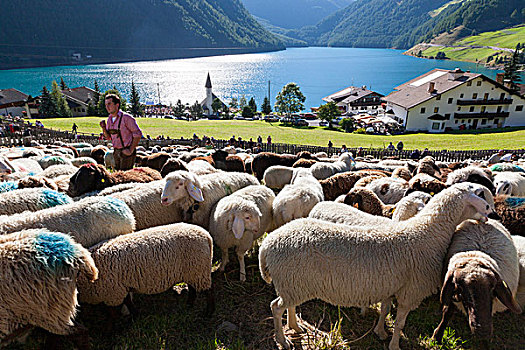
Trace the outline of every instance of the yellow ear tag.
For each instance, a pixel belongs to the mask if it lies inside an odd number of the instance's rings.
[[[430,195],[433,196],[434,194],[434,192],[431,192]]]
[[[396,208],[395,207],[391,209],[391,213],[393,214],[395,212]]]
[[[105,179],[101,179],[101,182],[105,182]]]

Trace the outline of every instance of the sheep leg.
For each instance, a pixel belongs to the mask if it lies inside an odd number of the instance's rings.
[[[385,340],[388,336],[388,334],[385,330],[385,321],[387,316],[390,311],[391,307],[392,298],[388,298],[382,301],[381,302],[381,311],[379,319],[374,331],[378,336],[381,340]]]
[[[442,319],[440,323],[436,329],[434,331],[432,338],[439,343],[441,343],[444,332],[447,324],[451,317],[453,313],[453,307],[446,305],[444,305],[442,311]]]
[[[196,289],[192,286],[188,284],[188,292],[187,305],[192,306],[194,305],[196,298]]]
[[[131,293],[128,293],[123,302],[124,304],[128,309],[132,318],[134,318],[138,315],[138,311],[133,303]]]
[[[246,280],[245,262],[244,259],[245,251],[241,251],[239,250],[241,249],[237,248],[237,256],[239,261],[240,269],[240,281],[244,282]]]
[[[291,341],[286,338],[284,334],[282,321],[282,317],[286,308],[283,304],[282,298],[280,296],[274,300],[270,304],[273,316],[274,322],[275,333],[277,343],[281,345],[284,349],[291,349],[292,345]]]
[[[294,305],[293,307],[289,307],[287,310],[287,323],[288,327],[292,329],[297,333],[302,333],[305,331],[298,325],[297,321],[296,308]]]
[[[229,261],[228,249],[226,248],[221,248],[222,254],[222,259],[221,263],[219,267],[219,271],[223,272],[224,271],[226,266]]]
[[[212,286],[212,287],[206,291],[205,290],[207,304],[205,312],[206,312],[205,316],[210,316],[214,313],[215,309],[215,293],[213,285]]]
[[[398,304],[397,316],[395,322],[394,330],[392,338],[389,345],[389,350],[400,350],[399,344],[400,340],[401,332],[406,322],[406,319],[410,311],[410,308],[404,305]]]

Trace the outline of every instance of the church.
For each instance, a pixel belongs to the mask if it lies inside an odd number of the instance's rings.
[[[208,117],[213,115],[213,111],[212,104],[214,100],[218,98],[212,91],[212,85],[210,77],[210,75],[208,72],[207,79],[205,84],[206,92],[206,97],[200,104],[203,110],[203,114]],[[222,101],[220,102],[225,106],[226,106]]]

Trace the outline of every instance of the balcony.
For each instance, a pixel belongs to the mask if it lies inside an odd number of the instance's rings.
[[[454,118],[457,119],[465,119],[484,118],[488,118],[486,119],[495,118],[506,118],[509,116],[509,112],[485,112],[481,113],[454,113]]]
[[[461,100],[457,99],[457,105],[497,105],[512,104],[513,100],[511,99],[485,99],[465,100]]]
[[[361,101],[359,100],[351,102],[350,103],[349,105],[353,107],[368,106],[380,106],[382,102],[382,101],[378,99],[377,101]]]

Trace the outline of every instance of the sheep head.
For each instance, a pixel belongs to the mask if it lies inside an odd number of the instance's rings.
[[[256,233],[258,232],[260,228],[261,222],[260,222],[262,215],[258,208],[253,207],[248,210],[239,210],[231,213],[231,216],[228,224],[232,226],[228,228],[233,232],[236,239],[241,239],[243,236],[245,231],[250,231]]]
[[[441,293],[441,302],[444,307],[448,307],[452,301],[459,302],[462,304],[468,316],[469,324],[472,333],[481,338],[489,338],[492,334],[492,311],[493,299],[497,298],[511,311],[520,314],[522,310],[514,298],[507,284],[503,281],[490,260],[492,260],[489,256],[481,252],[476,252],[476,257],[472,254],[459,253],[452,257]],[[440,325],[443,329],[445,325]]]
[[[471,210],[467,210],[465,219],[471,218],[485,222],[488,220],[488,216],[494,214],[494,199],[490,191],[485,187],[481,185],[472,183],[461,183],[454,186],[461,188],[466,188],[470,192],[465,198],[465,202],[467,203]]]
[[[503,181],[499,181],[496,185],[496,195],[511,195],[512,189],[510,182],[507,180],[501,180]]]
[[[189,197],[198,202],[202,202],[204,200],[202,192],[202,186],[198,178],[195,174],[185,171],[175,171],[166,176],[166,183],[161,196],[161,203],[166,206],[172,204],[176,201]]]
[[[78,196],[92,191],[104,189],[110,185],[110,174],[103,165],[89,163],[82,166],[79,169],[71,178],[67,192],[72,197]]]

